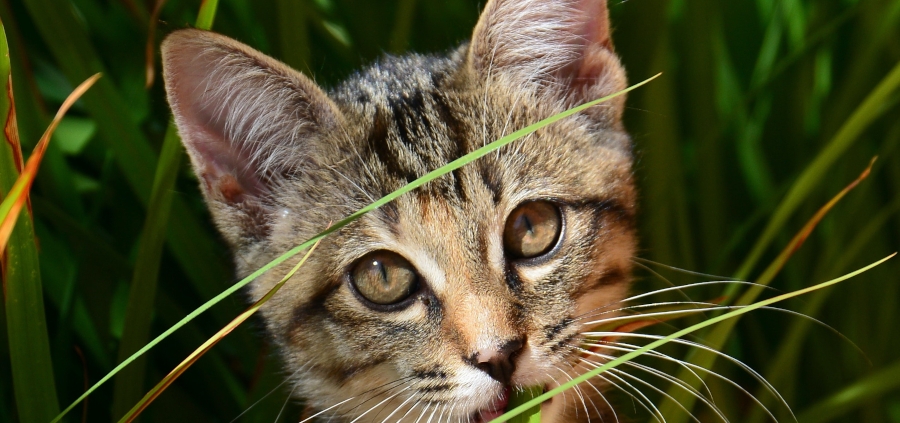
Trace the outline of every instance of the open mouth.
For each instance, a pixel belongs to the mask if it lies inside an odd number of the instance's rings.
[[[495,398],[493,402],[484,408],[473,413],[469,420],[475,423],[487,423],[495,419],[505,413],[509,401],[510,393],[510,388],[506,387],[502,394],[499,397]]]

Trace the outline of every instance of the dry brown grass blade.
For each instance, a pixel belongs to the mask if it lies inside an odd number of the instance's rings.
[[[98,73],[87,79],[74,90],[63,103],[54,118],[37,144],[8,195],[0,207],[0,215],[2,215],[2,222],[0,222],[0,256],[2,256],[19,214],[28,199],[28,193],[36,175],[50,139],[62,118],[72,105],[100,78],[101,74]]]
[[[145,88],[149,89],[153,85],[155,77],[155,55],[156,49],[155,38],[155,34],[159,19],[159,16],[162,8],[165,4],[167,0],[157,0],[149,20],[148,26],[146,47],[145,48]]]
[[[870,175],[873,166],[877,159],[877,156],[872,158],[866,169],[853,181],[834,196],[815,213],[792,239],[775,260],[763,273],[756,282],[762,285],[768,285],[784,266],[790,258],[804,243],[821,221],[839,201]],[[752,303],[760,294],[765,287],[759,286],[753,286],[737,299],[736,304],[741,306]]]
[[[222,339],[251,316],[281,288],[296,272],[305,262],[319,244],[317,241],[296,265],[269,292],[212,336],[180,363],[143,397],[119,422],[132,422],[169,386],[192,365]]]

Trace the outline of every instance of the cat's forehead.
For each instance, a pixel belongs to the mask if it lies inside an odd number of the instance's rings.
[[[398,57],[388,55],[344,81],[332,91],[331,96],[339,103],[345,103],[344,106],[355,106],[366,103],[384,104],[415,92],[429,92],[442,88],[447,78],[457,71],[462,61],[461,54],[455,54],[449,57],[415,54]]]

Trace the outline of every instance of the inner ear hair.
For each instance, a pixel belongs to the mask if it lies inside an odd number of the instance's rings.
[[[294,173],[312,153],[321,134],[337,124],[339,113],[335,105],[317,85],[305,76],[284,64],[229,38],[206,31],[187,29],[173,32],[162,44],[163,67],[166,89],[179,131],[208,200],[232,204],[249,200],[261,201],[269,194],[273,185],[286,175]]]
[[[605,0],[489,0],[474,31],[467,61],[476,73],[491,81],[529,88],[540,98],[558,103],[566,108],[620,91],[627,86],[625,72],[613,50],[610,34],[609,14]],[[619,126],[624,105],[624,95],[592,109],[585,113],[605,126]]]

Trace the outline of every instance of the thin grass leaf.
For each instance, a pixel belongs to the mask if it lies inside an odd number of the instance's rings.
[[[846,387],[800,414],[798,418],[798,423],[825,423],[841,417],[858,407],[870,404],[872,400],[886,394],[900,389],[900,360],[886,367],[875,370],[873,374],[858,381]]]
[[[184,154],[176,128],[171,123],[164,140],[147,214],[138,248],[138,252],[130,287],[122,335],[119,345],[117,362],[122,362],[147,342],[152,322],[161,261],[174,191],[173,189]],[[132,404],[140,398],[143,391],[146,369],[146,357],[141,357],[120,373],[114,382],[112,410],[113,416],[120,416],[128,412]]]
[[[13,81],[16,98],[17,123],[20,138],[29,143],[38,141],[51,120],[51,116],[44,110],[38,91],[35,76],[28,61],[28,48],[24,45],[25,40],[10,8],[9,2],[0,2],[0,14],[9,25],[5,28],[7,32],[12,73],[17,76]],[[36,186],[45,196],[53,198],[57,204],[73,216],[81,220],[85,215],[83,204],[72,178],[73,170],[64,156],[59,140],[50,143],[42,163],[42,171],[37,175]],[[58,139],[62,128],[58,128],[56,133]],[[64,125],[65,119],[60,125]]]
[[[0,206],[0,257],[4,253],[5,247],[15,225],[19,214],[22,208],[28,200],[28,194],[52,135],[62,118],[71,106],[100,78],[100,74],[95,74],[76,88],[61,106],[55,117],[34,149],[25,166]],[[8,121],[6,125],[10,125],[12,121]]]
[[[30,210],[26,220],[17,218],[27,201],[29,190],[51,135],[62,116],[74,102],[96,79],[97,75],[87,81],[68,98],[36,147],[24,168],[17,126],[8,48],[5,29],[0,21],[0,81],[5,81],[3,91],[0,95],[0,116],[5,116],[3,127],[4,148],[0,149],[0,192],[5,192],[6,197],[0,207],[0,266],[2,273],[2,291],[6,320],[9,351],[18,416],[21,422],[44,422],[58,411],[58,404],[48,339],[38,256]]]
[[[150,143],[141,131],[139,126],[127,112],[129,107],[124,97],[112,80],[105,79],[98,82],[95,88],[82,99],[85,106],[97,123],[98,136],[112,153],[112,157],[133,192],[142,205],[148,206],[153,183],[157,159]],[[79,81],[98,71],[102,73],[105,67],[97,49],[92,45],[88,34],[75,15],[73,7],[60,7],[56,0],[23,0],[38,30],[67,79]],[[229,271],[217,252],[216,243],[204,227],[200,219],[190,210],[182,198],[176,197],[173,201],[171,220],[167,234],[167,244],[190,279],[195,289],[205,298],[213,297],[219,290],[218,282],[228,278]],[[217,317],[227,320],[224,313],[217,311]],[[200,21],[209,20],[207,16],[201,16]],[[51,10],[55,13],[45,13]]]
[[[806,319],[799,319],[792,323],[779,347],[778,351],[768,365],[766,379],[776,388],[785,383],[792,374],[791,370],[797,368],[805,344],[808,339],[807,333],[813,322]],[[842,249],[841,256],[825,274],[831,275],[843,271],[859,254],[863,247],[871,243],[874,238],[884,230],[890,219],[900,211],[900,198],[874,216],[867,224],[846,247]],[[804,315],[811,316],[817,316],[830,297],[834,290],[825,290],[814,294],[806,303],[800,312]],[[753,409],[747,419],[747,423],[762,423],[766,418],[761,409]],[[769,404],[771,399],[764,390],[759,390],[755,396],[765,404]]]
[[[310,61],[311,55],[309,37],[309,14],[308,9],[312,7],[307,0],[276,0],[275,5],[277,12],[280,53],[280,57],[286,64],[311,76]]]
[[[0,190],[6,191],[6,197],[0,205],[0,251],[4,300],[6,307],[11,359],[18,411],[22,422],[44,422],[57,412],[58,405],[46,325],[40,269],[31,213],[29,193],[53,133],[68,110],[101,76],[96,74],[77,87],[65,100],[23,167],[21,150],[18,138],[11,78],[9,74],[8,51],[0,51],[3,63],[0,78],[7,81],[5,103],[0,106],[0,114],[8,116],[3,127],[7,148],[0,155],[3,166]],[[30,205],[27,219],[18,219],[25,204]],[[6,49],[5,31],[0,26],[2,49]],[[13,177],[15,181],[9,186]]]
[[[757,309],[769,306],[776,303],[837,284],[867,271],[894,257],[898,253],[894,253],[886,257],[860,269],[840,277],[813,286],[788,293],[754,303],[706,320],[652,342],[640,348],[625,354],[575,378],[513,409],[489,423],[500,423],[505,422],[531,408],[573,387],[635,358],[670,342],[702,329],[737,317]],[[668,419],[675,414],[663,414]]]
[[[542,394],[543,389],[539,387],[533,387],[514,392],[509,401],[508,408],[510,410],[515,409],[527,403]],[[538,404],[511,418],[510,423],[541,423],[541,405]]]
[[[299,253],[309,248],[323,238],[339,230],[364,215],[423,185],[467,164],[491,152],[553,123],[638,88],[662,75],[657,74],[645,80],[613,94],[581,105],[547,118],[518,130],[484,146],[424,175],[339,221],[320,233],[283,254],[234,284],[190,313],[175,325],[165,331],[108,373],[53,419],[51,423],[57,422],[90,394],[135,359],[148,351],[181,327],[227,297],[236,292],[264,273],[277,266]]]
[[[389,50],[395,54],[399,54],[406,50],[409,42],[409,35],[416,7],[417,0],[399,0],[396,13],[392,32],[390,37]]]
[[[175,191],[174,187],[184,156],[183,148],[174,123],[170,122],[165,135],[154,177],[154,181],[138,249],[125,317],[122,337],[119,344],[118,361],[122,362],[147,342],[151,326],[161,260]],[[144,378],[146,371],[146,357],[141,357],[119,375],[114,382],[114,391],[112,407],[113,416],[119,416],[128,413],[133,403],[139,400],[144,389]],[[209,0],[202,3],[197,22],[197,28],[208,30],[211,28],[219,0]],[[160,0],[154,11],[154,18],[158,15],[159,9],[164,1]],[[153,43],[153,34],[151,30],[149,43]]]
[[[16,408],[20,421],[28,423],[44,421],[58,406],[54,376],[51,369],[51,359],[44,312],[39,267],[31,219],[23,219],[17,226],[5,255],[0,256],[0,264],[3,305],[0,309],[4,312],[6,331],[2,335],[8,346],[12,388],[15,393],[15,407],[8,406],[9,414]],[[0,149],[0,192],[8,192],[22,170],[23,161],[17,125],[8,48],[5,28],[0,21],[0,80],[4,89],[0,93],[0,116],[4,117],[2,123],[4,143]]]
[[[156,72],[155,61],[156,55],[156,44],[155,35],[160,13],[167,0],[157,0],[149,19],[148,33],[145,48],[145,88],[149,89],[154,83]]]
[[[755,244],[752,250],[735,274],[735,279],[746,279],[775,237],[782,229],[788,219],[811,193],[831,167],[853,144],[864,130],[887,110],[883,107],[900,85],[900,62],[898,62],[844,123],[842,127],[797,179],[790,190],[774,212],[771,219]],[[728,294],[734,294],[734,290],[729,290]]]
[[[259,310],[259,308],[278,292],[281,288],[303,265],[318,246],[317,241],[293,268],[274,286],[261,298],[206,341],[186,358],[168,374],[120,419],[119,423],[132,422],[144,410],[169,386],[195,362],[222,339]]]
[[[869,175],[875,160],[874,157],[868,167],[854,180],[817,211],[814,215],[792,239],[782,251],[757,280],[755,285],[746,290],[736,301],[733,296],[727,295],[726,304],[734,304],[739,307],[751,304],[771,282],[797,250],[804,242],[829,211],[848,193],[852,190]],[[684,409],[691,410],[696,400],[694,396],[678,386],[671,386],[659,407],[663,415],[670,416],[671,423],[681,423],[686,421],[688,416],[677,411]],[[714,350],[719,351],[723,348],[739,319],[734,319],[716,327],[703,336],[705,344]],[[685,361],[704,368],[711,368],[718,356],[709,351],[696,349],[692,351]],[[677,376],[678,380],[686,381],[692,388],[696,389],[702,381],[687,370],[683,369]]]

